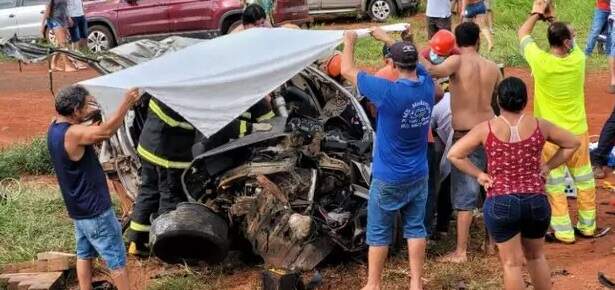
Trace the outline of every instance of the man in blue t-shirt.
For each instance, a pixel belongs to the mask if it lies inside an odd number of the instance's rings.
[[[380,289],[382,271],[393,236],[393,226],[396,213],[401,212],[404,235],[408,242],[410,260],[411,282],[410,289],[415,290],[422,289],[422,276],[426,242],[426,232],[424,220],[428,186],[427,139],[434,98],[435,88],[431,77],[422,66],[418,65],[418,53],[416,48],[411,42],[399,42],[391,44],[390,53],[395,67],[400,73],[399,79],[394,82],[372,76],[358,70],[354,64],[354,46],[357,36],[355,32],[347,31],[345,35],[342,63],[342,75],[358,87],[358,91],[376,105],[378,111],[377,122],[378,129],[375,143],[372,178],[369,195],[368,210],[367,242],[369,246],[369,269],[368,282],[364,289]],[[380,28],[374,28],[371,33],[374,38],[384,41],[391,41]]]

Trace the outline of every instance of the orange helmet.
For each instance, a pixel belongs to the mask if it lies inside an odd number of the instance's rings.
[[[325,68],[326,73],[330,76],[336,78],[334,77],[338,77],[341,73],[341,54],[337,52],[332,56],[330,57],[326,63]]]
[[[448,30],[442,29],[435,33],[429,42],[430,48],[437,54],[441,56],[445,56],[449,55],[456,45],[455,41],[456,42],[454,34]]]

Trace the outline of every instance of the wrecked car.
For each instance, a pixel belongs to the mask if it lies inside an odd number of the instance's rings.
[[[176,210],[158,217],[152,224],[150,244],[154,254],[165,262],[202,261],[213,263],[222,261],[233,246],[247,240],[251,244],[253,252],[262,257],[269,267],[303,271],[312,269],[335,250],[351,253],[362,251],[367,247],[365,241],[368,190],[374,133],[367,115],[351,91],[322,71],[316,60],[269,93],[276,116],[268,121],[272,129],[262,132],[255,132],[240,138],[216,143],[216,135],[198,137],[192,151],[194,158],[182,177],[182,186],[190,202],[180,204]],[[139,160],[135,149],[147,112],[148,103],[144,102],[129,113],[121,130],[100,148],[100,158],[110,177],[123,187],[125,199],[134,200],[139,188]],[[193,39],[173,38],[158,42],[146,40],[117,47],[91,65],[103,75],[125,69],[193,44]]]

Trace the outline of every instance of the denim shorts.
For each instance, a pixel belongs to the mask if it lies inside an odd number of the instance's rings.
[[[401,214],[402,227],[405,239],[426,238],[426,231],[424,222],[428,188],[428,178],[424,177],[416,181],[406,183],[394,184],[388,183],[374,178],[370,186],[368,206],[367,239],[367,244],[371,246],[386,246],[391,244],[393,240],[393,231],[397,212]]]
[[[69,28],[70,35],[71,39],[71,42],[75,43],[82,39],[86,39],[88,31],[87,30],[88,28],[85,16],[79,16],[77,17],[71,17],[73,24],[73,26]]]
[[[478,182],[475,177],[466,174],[457,169],[455,166],[451,166],[451,196],[453,208],[457,210],[470,211],[479,207],[479,199],[482,187]],[[486,158],[484,150],[481,146],[468,156],[468,157],[472,163],[482,170],[485,170],[486,166]]]
[[[610,41],[607,41],[607,44],[610,44],[610,47],[608,49],[608,55],[611,57],[615,57],[615,22],[608,24],[609,26]]]
[[[87,260],[95,258],[99,256],[103,259],[110,270],[117,270],[126,267],[126,253],[122,236],[122,231],[121,226],[112,209],[110,209],[100,215],[93,218],[74,220],[75,228],[75,235],[77,248],[76,253],[79,259]]]
[[[467,5],[465,10],[464,17],[467,18],[473,18],[481,14],[486,14],[487,10],[487,8],[483,0],[479,2]]]
[[[60,21],[54,18],[48,18],[47,21],[47,27],[52,30],[65,27],[64,26],[64,24]]]
[[[546,194],[511,194],[492,197],[487,199],[483,208],[484,220],[488,231],[497,243],[502,243],[508,241],[516,235],[520,233],[522,238],[529,239],[538,239],[544,237],[549,227],[551,215],[551,211]]]

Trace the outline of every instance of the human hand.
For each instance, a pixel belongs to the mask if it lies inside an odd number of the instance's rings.
[[[545,180],[547,178],[551,170],[551,168],[547,165],[545,164],[541,166],[540,172],[541,178],[542,176]]]
[[[534,14],[538,14],[542,16],[544,15],[547,8],[550,4],[550,1],[548,0],[534,0],[532,9],[531,13]]]
[[[141,98],[141,94],[139,92],[138,88],[130,88],[125,94],[125,98],[129,103],[132,106],[136,104],[140,99]]]
[[[486,173],[482,172],[477,176],[477,180],[480,185],[484,187],[485,190],[488,190],[493,184],[493,179]]]
[[[72,27],[74,26],[74,22],[70,16],[68,19],[68,27]]]
[[[348,30],[344,32],[344,44],[352,46],[355,43],[358,36],[356,32],[352,30]]]
[[[370,28],[370,33],[373,38],[377,40],[382,42],[386,42],[389,38],[388,34],[381,28],[379,27],[374,26]]]
[[[402,31],[401,34],[401,38],[403,41],[407,41],[413,43],[414,43],[414,39],[412,30],[412,26],[409,24],[408,23],[406,30]]]
[[[547,6],[544,13],[544,20],[549,22],[553,22],[555,19],[555,9],[553,5],[553,2],[550,2]]]

